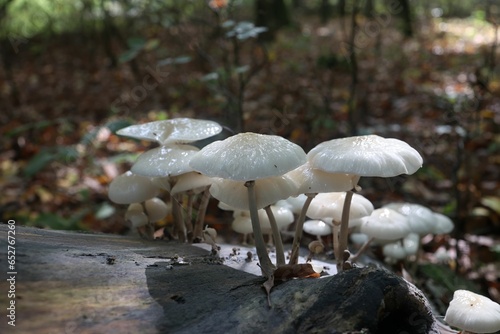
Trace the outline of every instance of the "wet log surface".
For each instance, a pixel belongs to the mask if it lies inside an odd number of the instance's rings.
[[[234,333],[256,333],[260,332],[289,333],[438,333],[437,326],[424,297],[418,290],[396,275],[374,267],[355,269],[333,276],[319,279],[298,279],[276,284],[271,293],[272,309],[268,306],[262,278],[221,265],[221,261],[208,255],[205,250],[185,244],[159,241],[150,242],[129,237],[109,235],[42,230],[16,226],[16,316],[15,329],[7,324],[8,286],[7,277],[7,225],[0,225],[0,261],[3,276],[0,286],[0,303],[2,311],[0,333]]]

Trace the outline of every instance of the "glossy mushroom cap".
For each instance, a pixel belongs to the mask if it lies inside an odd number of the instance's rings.
[[[341,221],[342,212],[346,194],[345,192],[331,192],[329,193],[321,193],[315,196],[315,197],[311,202],[307,212],[307,216],[314,219],[332,218],[334,221],[339,222]],[[354,194],[351,203],[349,217],[353,221],[371,214],[374,208],[371,202],[360,194]]]
[[[193,171],[189,164],[191,157],[199,151],[196,147],[185,145],[176,145],[172,146],[161,146],[147,151],[140,155],[132,167],[131,170],[134,174],[151,177],[159,177],[174,176]]]
[[[275,176],[279,176],[305,163],[306,159],[305,153],[301,147],[279,136],[249,133],[241,133],[230,137],[222,141],[216,141],[206,146],[191,158],[190,166],[195,170],[210,177],[218,177],[238,181],[248,181]]]
[[[461,329],[467,331],[475,333],[493,333],[500,330],[500,305],[494,302],[490,299],[486,297],[467,290],[456,290],[451,301],[445,315],[444,321],[450,325]]]
[[[155,197],[148,200],[146,200],[144,204],[146,213],[149,219],[149,222],[155,222],[160,220],[166,217],[170,210],[166,203],[162,200],[156,197]]]
[[[445,215],[440,213],[434,212],[434,223],[432,231],[433,234],[447,234],[451,232],[454,228],[454,226],[453,222],[449,217]]]
[[[411,231],[420,235],[425,235],[432,232],[436,223],[434,213],[429,209],[421,205],[412,203],[390,203],[383,206],[383,207],[392,209],[402,214],[408,218],[408,221]]]
[[[381,208],[373,211],[370,216],[366,218],[360,228],[360,232],[374,238],[384,240],[396,240],[401,239],[408,235],[411,231],[406,217],[392,209],[386,208]]]
[[[292,212],[290,209],[274,206],[276,205],[271,205],[270,207],[276,221],[277,226],[279,230],[280,230],[294,222],[294,217]],[[265,210],[258,210],[259,218],[260,223],[263,230],[271,230],[271,226],[270,223],[269,218]]]
[[[331,235],[332,233],[332,226],[321,220],[309,220],[305,222],[304,221],[303,230],[303,231],[309,234],[317,236],[322,236]]]
[[[360,176],[387,177],[391,177],[403,174],[413,174],[422,166],[423,160],[419,153],[405,142],[394,138],[385,138],[375,135],[367,135],[365,136],[359,136],[335,139],[321,143],[312,149],[307,155],[308,160],[313,167],[332,173],[343,173],[356,174]]]
[[[176,119],[165,120],[146,123],[127,127],[117,131],[118,135],[144,140],[155,141],[163,145],[170,144],[189,143],[211,137],[218,134],[222,131],[222,126],[215,122],[211,121],[186,118],[174,118]]]
[[[120,204],[140,203],[157,195],[159,189],[153,184],[150,178],[134,174],[129,171],[120,175],[113,179],[109,186],[108,195],[109,199],[115,203]]]

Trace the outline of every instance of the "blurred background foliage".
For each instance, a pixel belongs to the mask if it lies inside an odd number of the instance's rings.
[[[138,155],[152,144],[117,137],[113,132],[127,125],[177,117],[189,117],[215,120],[227,127],[226,133],[246,131],[281,135],[299,144],[307,151],[324,140],[352,135],[373,133],[405,140],[424,156],[424,167],[412,177],[362,180],[363,194],[378,205],[391,201],[411,201],[451,216],[457,227],[451,236],[427,247],[429,251],[455,240],[467,241],[463,249],[472,263],[460,263],[464,272],[478,274],[478,265],[489,273],[499,271],[500,197],[500,69],[498,59],[500,4],[492,0],[429,0],[414,2],[406,0],[184,0],[0,0],[0,127],[2,135],[0,161],[0,213],[2,220],[15,219],[20,224],[57,229],[81,229],[123,234],[129,230],[123,218],[125,208],[108,202],[107,187],[114,177],[127,170]],[[206,221],[228,231],[228,216],[212,205]],[[498,275],[482,283],[498,291]]]

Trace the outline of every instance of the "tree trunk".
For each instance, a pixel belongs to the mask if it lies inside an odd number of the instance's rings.
[[[255,0],[255,22],[256,26],[262,26],[268,29],[265,33],[259,34],[259,39],[265,41],[270,41],[274,40],[276,34],[279,29],[290,24],[290,20],[289,13],[284,0]]]
[[[399,0],[401,8],[402,8],[401,14],[402,22],[402,27],[403,33],[405,37],[412,37],[413,35],[412,20],[411,15],[410,4],[408,0]]]

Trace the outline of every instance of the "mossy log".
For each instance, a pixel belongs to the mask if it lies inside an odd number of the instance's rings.
[[[374,267],[350,270],[334,276],[315,279],[296,279],[276,284],[271,293],[272,308],[268,306],[262,278],[224,266],[204,250],[190,245],[163,241],[146,241],[130,237],[111,235],[54,231],[16,226],[15,330],[7,324],[6,308],[10,301],[8,297],[7,226],[3,223],[0,227],[0,261],[4,278],[0,285],[0,303],[2,311],[0,333],[260,333],[438,333],[437,324],[422,293],[412,285],[388,271]]]

